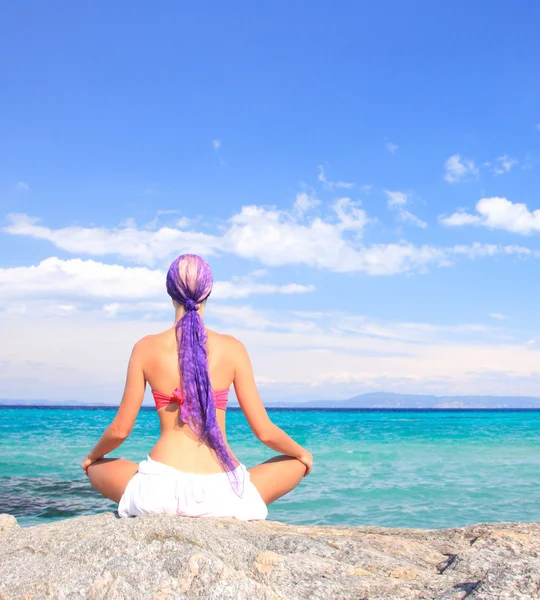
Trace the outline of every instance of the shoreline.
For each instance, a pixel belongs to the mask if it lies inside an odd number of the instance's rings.
[[[521,408],[509,407],[447,407],[443,408],[393,407],[327,407],[279,406],[265,405],[266,410],[274,411],[315,412],[411,412],[418,413],[425,412],[429,413],[476,412],[540,412],[540,407],[525,407]],[[117,410],[120,405],[76,405],[48,404],[4,404],[0,403],[0,409],[10,408],[23,409],[62,409],[85,410]],[[155,411],[155,406],[151,404],[147,404],[140,407],[141,410]],[[240,405],[230,405],[226,410],[241,411]]]

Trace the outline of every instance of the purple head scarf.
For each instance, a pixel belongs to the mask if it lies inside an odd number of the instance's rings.
[[[180,406],[180,417],[196,434],[200,440],[214,450],[220,464],[227,475],[236,494],[241,497],[243,495],[244,481],[239,479],[237,468],[240,464],[231,454],[225,442],[216,417],[216,410],[209,376],[206,344],[207,334],[201,317],[198,312],[199,305],[208,298],[212,290],[213,280],[211,270],[206,261],[197,255],[185,254],[175,259],[168,270],[166,282],[168,293],[174,301],[184,306],[186,312],[176,323],[176,335],[184,401]]]

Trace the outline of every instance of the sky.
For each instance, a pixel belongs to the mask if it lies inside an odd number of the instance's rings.
[[[540,6],[523,0],[436,3],[425,0],[253,2],[72,3],[25,1],[0,6],[0,397],[117,404],[123,389],[127,360],[138,338],[171,327],[175,316],[165,289],[165,271],[177,254],[200,253],[211,265],[216,283],[204,315],[208,328],[239,337],[250,353],[262,399],[272,401],[339,399],[374,391],[452,395],[476,394],[540,396],[540,321],[537,308],[540,289],[540,41],[537,34]]]

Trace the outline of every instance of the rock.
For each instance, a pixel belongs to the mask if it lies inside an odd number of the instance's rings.
[[[9,529],[14,528],[18,528],[19,526],[15,517],[11,515],[3,513],[5,514],[0,514],[0,534],[1,534]]]
[[[295,526],[270,521],[246,522],[229,519],[195,519],[160,515],[121,519],[113,512],[20,528],[11,515],[0,515],[0,600],[80,599],[179,600],[205,599],[212,600],[423,600],[529,600],[540,599],[540,523],[497,523],[442,530],[422,530],[369,527]]]

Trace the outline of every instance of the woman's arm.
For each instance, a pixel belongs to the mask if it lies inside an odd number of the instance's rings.
[[[142,363],[141,341],[134,346],[129,362],[125,388],[119,408],[113,420],[95,446],[88,455],[89,465],[112,451],[122,444],[131,432],[143,401],[146,384]]]
[[[306,476],[311,470],[312,454],[296,442],[280,428],[271,421],[258,392],[250,359],[246,349],[242,343],[235,338],[234,342],[235,348],[235,369],[234,382],[235,392],[242,410],[253,432],[260,441],[273,450],[298,459],[307,466]]]

